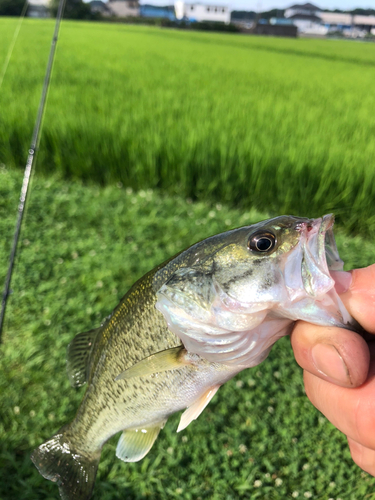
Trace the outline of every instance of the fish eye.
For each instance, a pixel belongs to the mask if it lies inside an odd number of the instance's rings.
[[[248,246],[252,251],[264,253],[269,252],[275,247],[276,243],[276,239],[275,235],[269,232],[261,232],[255,234],[251,236],[248,242]]]

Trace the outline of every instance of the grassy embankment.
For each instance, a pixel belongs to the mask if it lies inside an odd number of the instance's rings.
[[[71,177],[107,182],[120,181],[136,189],[160,187],[169,191],[203,199],[207,197],[269,212],[315,215],[334,210],[346,227],[364,232],[375,232],[375,140],[373,83],[375,72],[375,45],[302,39],[288,40],[232,35],[182,32],[155,28],[71,22],[62,27],[42,140],[39,171],[58,171]],[[7,111],[0,116],[0,161],[8,165],[23,165],[37,106],[53,25],[44,21],[25,21],[0,96],[0,108]],[[0,46],[0,56],[4,57],[14,21],[1,20],[5,40]]]
[[[108,315],[131,284],[155,265],[196,240],[230,227],[247,224],[265,216],[256,212],[230,209],[201,202],[189,203],[180,197],[162,196],[156,192],[146,191],[131,193],[129,189],[114,187],[86,187],[76,182],[64,182],[52,179],[35,178],[21,242],[21,251],[15,272],[5,328],[4,344],[1,348],[0,373],[0,500],[46,500],[58,497],[56,486],[39,475],[29,459],[31,450],[73,418],[84,391],[71,389],[65,371],[65,349],[76,333],[95,327]],[[362,472],[351,460],[345,438],[308,402],[303,390],[301,369],[295,364],[288,338],[276,344],[267,361],[258,367],[244,372],[221,388],[204,413],[183,432],[176,435],[179,414],[171,418],[148,456],[138,464],[125,464],[115,457],[116,436],[104,448],[95,490],[96,498],[103,500],[152,498],[157,499],[236,499],[240,498],[285,500],[298,492],[299,498],[328,499],[355,500],[374,497],[375,479]],[[0,278],[4,276],[21,178],[20,172],[0,170],[0,231],[3,243],[0,248]],[[348,238],[339,233],[338,246],[349,267],[371,263],[374,244],[360,237]]]
[[[137,194],[114,186],[100,187],[38,176],[34,182],[12,289],[0,362],[0,499],[57,499],[57,487],[40,476],[29,460],[31,450],[73,417],[84,391],[70,389],[65,372],[65,348],[75,334],[98,325],[137,278],[168,256],[199,239],[227,228],[249,223],[275,211],[315,215],[334,209],[348,229],[373,230],[374,164],[372,77],[374,73],[374,46],[301,40],[278,40],[92,24],[65,23],[62,30],[37,170],[49,174],[55,170],[64,176],[103,183],[121,180],[124,186],[144,189]],[[116,437],[104,448],[95,493],[102,500],[151,498],[268,499],[302,498],[355,500],[374,497],[375,480],[361,471],[351,462],[345,439],[306,401],[299,369],[294,362],[287,338],[277,343],[266,363],[255,369],[246,371],[222,388],[201,417],[178,436],[175,432],[179,416],[171,418],[147,458],[138,464],[125,464],[115,458]],[[36,111],[53,26],[50,22],[25,21],[0,96],[0,126],[0,161],[10,166],[23,166]],[[22,173],[4,168],[0,174],[0,282],[5,273]],[[373,262],[373,239],[341,235],[337,241],[349,268]],[[13,20],[1,20],[4,30],[0,52],[0,65],[14,27]],[[185,196],[216,198],[215,202],[186,203]],[[147,191],[147,187],[162,187],[168,195]],[[242,209],[226,208],[234,200]],[[261,213],[245,208],[257,206]]]

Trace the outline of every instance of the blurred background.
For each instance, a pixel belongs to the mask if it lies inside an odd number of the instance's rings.
[[[152,5],[125,0],[84,2],[67,0],[44,119],[41,141],[22,230],[0,350],[0,499],[58,499],[57,486],[41,477],[29,459],[32,450],[74,417],[85,388],[71,389],[65,371],[65,348],[77,333],[95,328],[110,313],[135,280],[170,256],[200,239],[281,213],[315,217],[331,212],[336,213],[338,247],[347,269],[373,264],[375,235],[375,126],[374,117],[375,41],[375,6],[360,4],[360,0],[326,0],[326,4],[288,4],[281,0],[168,3],[155,0]],[[304,393],[301,372],[294,360],[288,339],[281,339],[261,366],[245,371],[221,388],[201,417],[177,435],[178,415],[170,419],[148,456],[139,463],[125,464],[115,457],[116,436],[104,448],[93,497],[97,499],[280,499],[291,498],[336,499],[375,499],[375,480],[352,463],[345,438],[309,403]],[[57,1],[31,0],[26,12],[24,0],[0,0],[0,185],[0,287],[5,280],[23,174],[41,92],[53,32]]]

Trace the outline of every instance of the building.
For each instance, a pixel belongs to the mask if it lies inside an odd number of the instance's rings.
[[[140,5],[140,15],[141,17],[169,19],[171,21],[176,21],[175,10],[173,6],[158,6],[146,4]]]
[[[290,19],[273,17],[269,19],[269,24],[274,25],[279,25],[288,26],[293,25],[293,21]]]
[[[321,9],[313,4],[309,3],[304,3],[306,4],[295,4],[291,6],[285,10],[284,15],[286,18],[290,18],[297,15],[309,16],[313,16],[318,17],[320,12],[321,12]]]
[[[320,17],[323,24],[329,31],[357,31],[372,32],[375,28],[375,16],[354,15],[343,13],[325,12],[321,12]]]
[[[295,14],[289,18],[298,29],[298,32],[303,33],[308,32],[312,32],[321,28],[322,24],[320,17],[312,15]]]
[[[284,17],[292,21],[295,26],[297,26],[299,33],[322,34],[326,34],[327,30],[324,26],[322,28],[322,21],[320,17],[321,9],[313,4],[309,3],[303,4],[295,4],[285,10]]]
[[[291,20],[298,28],[299,33],[319,35],[323,36],[332,31],[339,31],[348,36],[357,37],[363,37],[368,33],[372,33],[375,29],[375,16],[355,15],[348,13],[324,12],[314,4],[308,3],[303,4],[295,4],[285,10],[285,17]]]
[[[49,0],[29,0],[29,5],[27,13],[28,18],[29,17],[40,18],[45,18],[50,17],[49,6]]]
[[[230,9],[228,5],[213,4],[195,3],[188,3],[182,0],[177,0],[175,3],[175,10],[177,19],[185,19],[194,22],[200,22],[204,21],[213,22],[221,22],[226,24],[230,24],[231,14]]]
[[[138,0],[108,0],[106,5],[110,12],[110,15],[118,17],[137,17],[140,15],[140,11],[139,4]]]

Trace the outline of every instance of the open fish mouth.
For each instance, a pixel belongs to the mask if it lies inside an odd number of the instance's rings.
[[[302,259],[301,264],[301,270],[302,280],[305,291],[309,296],[317,298],[327,293],[336,284],[329,271],[341,271],[343,268],[343,262],[340,258],[338,252],[333,232],[334,218],[333,214],[329,214],[320,218],[301,223],[297,229],[301,232]]]

